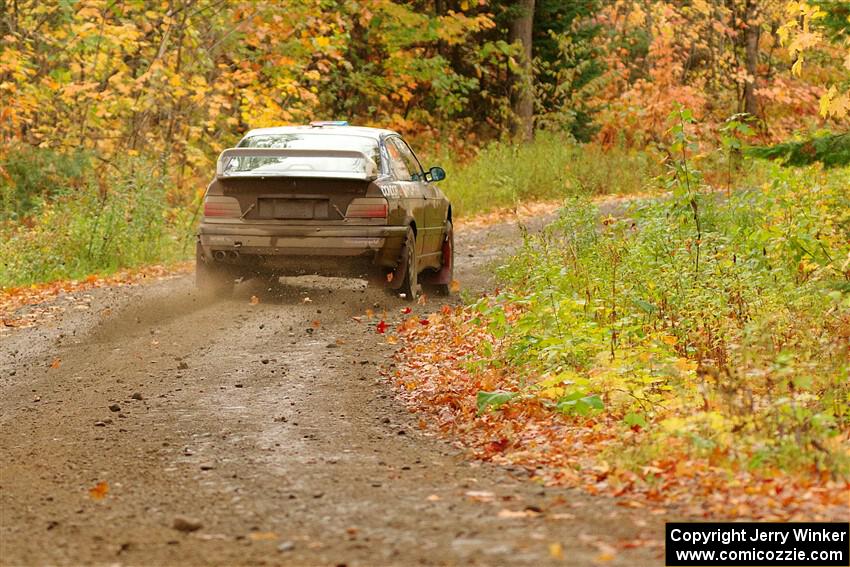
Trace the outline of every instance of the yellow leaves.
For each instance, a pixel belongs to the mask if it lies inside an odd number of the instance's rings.
[[[697,370],[698,364],[685,358],[678,357],[673,365],[677,368],[676,369],[683,373],[688,373]]]
[[[850,92],[839,92],[834,84],[821,98],[819,104],[819,109],[821,116],[825,117],[844,118],[850,113]],[[850,55],[848,55],[848,62],[850,62]]]
[[[565,388],[561,387],[554,387],[550,388],[547,388],[540,391],[537,394],[539,397],[556,400],[562,397],[565,393]]]
[[[557,543],[550,543],[548,547],[549,555],[552,558],[558,560],[564,560],[564,552],[562,544],[555,542]]]

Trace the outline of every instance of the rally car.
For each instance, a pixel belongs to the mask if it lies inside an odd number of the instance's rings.
[[[305,126],[262,128],[249,131],[235,148],[224,150],[218,159],[215,177],[206,190],[197,238],[196,259],[196,286],[206,292],[229,293],[237,280],[311,274],[364,277],[412,300],[417,298],[421,287],[440,294],[449,294],[453,277],[453,237],[451,204],[435,183],[445,178],[445,171],[438,166],[425,170],[410,147],[400,135],[390,130],[350,126],[344,122],[315,122]]]

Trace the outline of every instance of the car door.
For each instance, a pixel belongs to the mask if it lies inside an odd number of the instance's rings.
[[[420,236],[423,243],[423,248],[420,254],[425,265],[435,266],[439,259],[435,257],[440,254],[442,243],[442,236],[444,215],[441,210],[441,195],[434,185],[426,181],[423,168],[408,144],[400,137],[393,136],[393,140],[408,170],[411,174],[411,182],[416,184],[417,191],[424,197],[425,221],[420,231]]]
[[[395,184],[399,187],[399,193],[405,209],[413,218],[416,224],[417,232],[416,246],[417,256],[421,258],[426,251],[425,245],[428,225],[427,224],[426,213],[428,202],[423,191],[416,171],[411,172],[409,162],[405,157],[401,148],[405,146],[398,136],[391,136],[385,139],[385,145],[389,159],[388,162],[390,173],[395,180]]]

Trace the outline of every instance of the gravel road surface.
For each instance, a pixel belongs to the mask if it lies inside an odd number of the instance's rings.
[[[52,307],[56,315],[42,325],[6,334],[0,341],[0,557],[2,565],[558,565],[661,565],[661,547],[644,544],[663,538],[660,521],[640,510],[577,491],[544,488],[501,468],[469,461],[460,449],[419,427],[419,418],[401,407],[379,369],[391,365],[392,348],[364,316],[368,308],[395,321],[406,303],[353,279],[290,278],[271,288],[251,281],[238,285],[233,298],[208,302],[193,292],[191,276],[179,276],[146,285],[107,288],[57,298]],[[514,223],[458,230],[458,280],[472,293],[490,284],[489,266],[521,240]],[[424,315],[439,308],[441,303],[431,300],[413,310]]]

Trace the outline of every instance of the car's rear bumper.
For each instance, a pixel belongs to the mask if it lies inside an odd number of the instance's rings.
[[[328,272],[323,266],[332,266],[337,260],[343,264],[350,264],[354,261],[359,264],[392,267],[397,261],[408,227],[364,225],[347,226],[341,225],[298,225],[202,223],[199,230],[198,240],[204,259],[208,261],[247,265],[259,268],[292,270],[298,268],[312,269],[314,263],[318,272]]]

